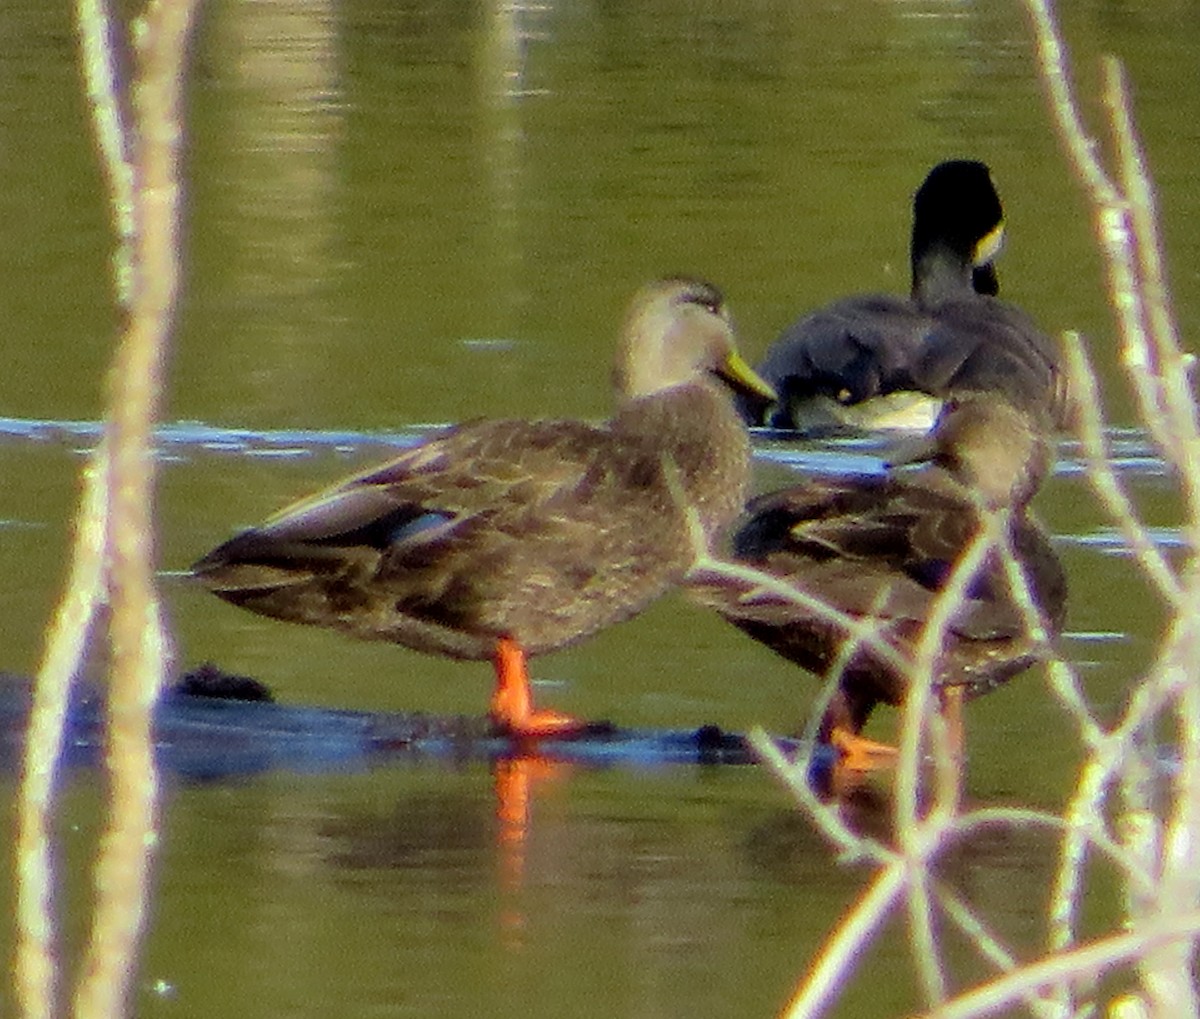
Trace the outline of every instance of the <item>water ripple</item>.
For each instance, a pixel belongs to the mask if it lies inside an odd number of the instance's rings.
[[[411,446],[431,430],[446,426],[442,423],[416,423],[394,431],[339,429],[250,429],[213,425],[198,421],[181,421],[161,424],[154,433],[162,445],[239,452],[286,450],[354,449],[375,446]],[[896,439],[868,435],[797,438],[794,433],[763,429],[752,430],[756,455],[768,461],[796,467],[875,472],[896,447]],[[96,443],[103,426],[97,421],[32,419],[0,417],[0,438],[33,442]],[[1171,471],[1143,429],[1112,427],[1106,433],[1113,465],[1121,472],[1161,476]],[[1056,473],[1068,475],[1085,471],[1080,444],[1067,438],[1060,442]]]
[[[163,458],[180,459],[180,453],[190,449],[269,457],[298,456],[329,449],[341,452],[373,447],[405,447],[414,445],[431,430],[442,426],[434,424],[413,425],[396,432],[301,429],[263,430],[221,427],[194,421],[165,423],[154,430]],[[102,432],[102,423],[91,421],[61,421],[11,418],[0,418],[0,441],[7,439],[90,447],[98,441]]]
[[[1058,535],[1055,539],[1065,544],[1071,544],[1091,548],[1107,555],[1126,557],[1134,555],[1123,535],[1118,529],[1110,527],[1101,527],[1086,533]],[[1160,549],[1187,549],[1188,543],[1180,528],[1156,527],[1145,527],[1144,531],[1152,543]]]

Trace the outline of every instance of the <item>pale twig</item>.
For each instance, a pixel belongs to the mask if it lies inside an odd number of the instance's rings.
[[[1151,876],[1148,882],[1127,882],[1124,891],[1124,904],[1130,927],[1135,928],[1158,913],[1164,825],[1157,811],[1156,781],[1151,764],[1145,759],[1149,750],[1143,744],[1149,740],[1139,740],[1122,765],[1119,788],[1120,802],[1115,823],[1116,834],[1125,850]],[[1153,982],[1157,961],[1145,968],[1143,983],[1147,987]]]
[[[118,39],[106,0],[76,0],[76,24],[80,35],[81,59],[91,112],[92,125],[100,155],[101,168],[107,180],[110,211],[117,242],[114,252],[114,283],[119,304],[127,309],[133,299],[135,244],[135,186],[131,131],[128,112],[120,89],[118,72],[119,56],[113,49]]]
[[[945,1001],[948,995],[947,981],[939,950],[929,886],[928,866],[918,866],[911,869],[909,881],[905,884],[910,944],[914,957],[918,976],[928,1005],[935,1006]]]
[[[50,1019],[56,1010],[55,940],[49,824],[52,797],[62,743],[70,685],[82,662],[97,604],[103,598],[105,531],[106,457],[100,456],[91,459],[83,474],[83,493],[79,510],[66,589],[47,632],[45,650],[34,687],[30,718],[26,729],[14,851],[17,878],[15,893],[16,944],[14,954],[14,979],[17,1005],[25,1019]]]
[[[966,595],[967,589],[1007,526],[1008,514],[981,513],[981,528],[956,565],[945,588],[934,600],[918,654],[908,672],[913,685],[905,702],[906,722],[915,728],[916,738],[902,748],[901,767],[909,766],[912,782],[907,810],[898,811],[897,835],[903,850],[900,858],[884,867],[882,873],[891,873],[903,864],[907,877],[898,890],[907,896],[911,938],[927,996],[936,1003],[947,995],[944,971],[938,959],[938,951],[926,881],[928,863],[939,850],[944,830],[953,821],[957,800],[941,794],[935,801],[934,807],[922,821],[917,813],[916,760],[920,752],[923,713],[918,699],[914,708],[914,690],[920,690],[918,672],[924,675],[924,688],[928,690],[934,661],[941,650],[947,630]],[[834,980],[838,961],[848,959],[846,941],[859,946],[875,934],[877,928],[865,925],[860,914],[838,930],[827,946],[824,965],[819,965],[798,995],[789,1016],[815,1014],[805,1009],[820,1010]],[[837,831],[837,837],[846,845],[861,849],[861,842],[847,832]],[[867,895],[860,904],[876,902]]]
[[[1065,52],[1047,0],[1025,0],[1034,26],[1042,76],[1050,97],[1051,112],[1071,162],[1083,180],[1095,212],[1097,236],[1102,249],[1112,307],[1122,339],[1122,359],[1139,405],[1139,416],[1161,447],[1172,448],[1176,446],[1169,428],[1164,423],[1162,387],[1146,339],[1146,310],[1139,291],[1138,263],[1134,255],[1128,197],[1118,190],[1096,156],[1096,143],[1086,134],[1069,83]]]
[[[1186,684],[1177,670],[1155,668],[1136,688],[1122,719],[1112,730],[1094,742],[1065,813],[1067,827],[1057,876],[1051,898],[1051,949],[1062,950],[1074,941],[1074,919],[1082,892],[1083,871],[1089,845],[1112,845],[1106,834],[1103,808],[1109,790],[1135,749],[1134,744],[1158,711]],[[1137,863],[1136,858],[1122,857],[1127,878],[1145,889],[1153,886],[1156,878]]]
[[[908,878],[909,863],[898,858],[877,873],[867,889],[829,938],[814,961],[813,968],[803,981],[783,1014],[784,1019],[812,1019],[820,1014],[842,984],[848,979],[862,948],[879,929],[903,892]]]
[[[1161,388],[1164,409],[1168,412],[1174,442],[1170,446],[1177,464],[1185,461],[1187,448],[1194,447],[1198,437],[1197,414],[1167,286],[1152,185],[1144,154],[1133,125],[1131,102],[1120,63],[1113,56],[1104,59],[1104,99],[1112,129],[1117,162],[1124,194],[1128,202],[1134,252],[1138,268],[1137,296],[1142,305],[1156,378]],[[1185,486],[1191,487],[1198,479],[1186,471],[1183,478]],[[1197,516],[1194,490],[1190,501],[1193,521]]]
[[[942,795],[921,816],[917,788],[917,760],[927,724],[940,740],[936,721],[929,722],[930,673],[945,640],[945,630],[976,568],[960,563],[956,590],[939,597],[911,664],[912,684],[905,709],[897,805],[897,833],[902,851],[883,867],[844,924],[831,937],[787,1014],[809,1016],[822,1011],[900,894],[906,894],[921,980],[938,1016],[979,1016],[1022,1000],[1041,1015],[1073,1014],[1072,987],[1121,962],[1142,962],[1142,986],[1159,1015],[1196,1014],[1194,992],[1184,979],[1200,917],[1191,912],[1200,890],[1200,706],[1200,693],[1191,674],[1200,655],[1200,633],[1178,616],[1164,637],[1157,662],[1134,692],[1121,721],[1108,732],[1092,717],[1075,673],[1059,658],[1050,662],[1052,687],[1076,720],[1089,754],[1064,820],[1036,812],[989,811],[958,817]],[[1169,309],[1156,234],[1143,228],[1153,217],[1152,195],[1128,114],[1128,101],[1118,74],[1109,68],[1108,101],[1122,159],[1124,195],[1110,183],[1083,128],[1066,77],[1066,62],[1047,3],[1029,0],[1052,108],[1073,162],[1087,184],[1106,261],[1109,287],[1122,336],[1122,350],[1143,418],[1159,446],[1173,452],[1187,483],[1200,495],[1200,476],[1190,477],[1184,451],[1194,447],[1195,413]],[[928,866],[951,842],[984,825],[1033,823],[1065,831],[1052,901],[1050,957],[1020,968],[968,905],[934,890],[939,905],[992,963],[1011,972],[953,1001],[938,1005],[945,989],[929,902]],[[1200,600],[1192,585],[1196,570],[1183,583],[1150,539],[1108,462],[1095,380],[1076,339],[1068,354],[1082,393],[1082,440],[1093,484],[1151,580],[1177,611]],[[1174,810],[1164,833],[1167,882],[1157,883],[1155,842],[1136,830],[1138,820],[1155,821],[1150,794],[1135,781],[1139,739],[1167,706],[1175,707],[1183,747],[1173,793]],[[1133,930],[1074,949],[1074,919],[1082,893],[1085,861],[1096,850],[1116,862],[1131,893],[1150,905]],[[1006,537],[992,546],[1002,550],[1010,587],[1033,644],[1049,644],[1045,619]],[[1120,842],[1109,834],[1106,812],[1109,790],[1119,777],[1127,794],[1117,822],[1125,827]],[[837,833],[847,848],[864,843],[844,828]],[[1193,513],[1192,531],[1200,537],[1200,513]],[[1050,1000],[1039,995],[1045,988],[1057,992]]]
[[[918,820],[916,774],[913,742],[902,742],[901,772],[897,784],[898,837],[904,854],[914,865],[913,879],[908,886],[910,935],[926,995],[933,1004],[942,1001],[947,993],[943,968],[939,961],[925,876],[929,862],[946,846],[958,806],[956,775],[939,715],[935,719],[935,757],[941,778],[934,801],[922,820]],[[950,577],[933,605],[915,655],[916,668],[929,675],[955,615],[967,601],[970,584],[993,555],[1000,555],[1010,569],[1009,586],[1026,597],[1026,627],[1034,640],[1045,637],[1044,621],[1008,541],[1011,511],[988,511],[980,502],[976,507],[980,529],[956,562]],[[911,688],[905,706],[906,738],[920,740],[920,724],[927,714],[928,686],[923,699]]]
[[[1021,613],[1027,634],[1034,644],[1044,649],[1043,661],[1050,688],[1079,727],[1081,740],[1088,746],[1102,737],[1103,731],[1097,724],[1085,699],[1078,674],[1057,650],[1057,640],[1051,638],[1044,611],[1038,604],[1028,575],[1016,555],[1010,539],[1006,536],[1002,559],[1012,601]]]
[[[1110,300],[1120,331],[1122,360],[1135,395],[1141,419],[1158,444],[1181,467],[1194,523],[1196,516],[1196,477],[1191,477],[1185,452],[1194,445],[1195,412],[1189,391],[1181,394],[1182,360],[1170,315],[1153,217],[1152,192],[1132,127],[1128,98],[1115,61],[1107,63],[1105,97],[1126,193],[1120,193],[1105,173],[1083,129],[1074,97],[1067,81],[1066,63],[1051,12],[1045,0],[1026,0],[1034,25],[1052,111],[1071,160],[1082,176],[1096,216],[1097,234],[1105,259]],[[1120,737],[1095,740],[1067,816],[1071,826],[1063,845],[1053,901],[1051,931],[1051,947],[1064,947],[1072,941],[1088,841],[1085,833],[1103,828],[1102,807],[1113,778],[1122,772],[1128,751],[1142,729],[1127,725]],[[1140,562],[1179,613],[1182,607],[1176,579],[1140,533],[1141,527],[1108,473],[1102,468],[1091,472],[1124,531],[1133,538]],[[1127,723],[1147,705],[1160,702],[1163,690],[1177,685],[1160,656],[1159,666],[1141,683]],[[1177,957],[1156,973],[1170,983],[1180,971]],[[1095,435],[1100,424],[1091,421],[1093,461],[1104,459]],[[1194,895],[1175,900],[1167,909],[1186,909],[1195,902]],[[1071,995],[1064,981],[1058,994],[1065,1007]],[[1143,986],[1150,988],[1156,978],[1143,969]],[[1078,351],[1068,351],[1078,365],[1083,360]],[[1196,1014],[1193,1001],[1187,1011]]]
[[[883,635],[883,622],[878,614],[882,612],[889,592],[885,589],[878,592],[869,610],[860,618],[849,616],[831,606],[825,606],[850,622],[844,629],[845,635],[837,654],[826,671],[824,682],[805,728],[804,735],[808,751],[805,763],[806,771],[817,748],[819,731],[832,703],[842,686],[845,673],[863,647],[885,646],[893,655],[892,668],[901,668],[906,675],[907,681],[911,682],[912,664]]]
[[[1172,784],[1172,801],[1161,843],[1161,868],[1156,907],[1145,921],[1194,907],[1200,899],[1200,848],[1197,837],[1200,828],[1200,699],[1195,673],[1200,656],[1200,622],[1194,613],[1180,612],[1168,635],[1164,671],[1189,678],[1175,703],[1178,736],[1179,756]],[[1195,944],[1170,944],[1158,946],[1141,961],[1142,985],[1159,1014],[1183,1018],[1200,1014],[1200,1002],[1193,982],[1191,962]],[[1199,604],[1194,570],[1188,584],[1191,604]],[[1130,818],[1131,826],[1136,833],[1138,816]]]
[[[1081,175],[1089,191],[1102,197],[1105,204],[1116,204],[1118,195],[1095,155],[1096,144],[1082,122],[1068,77],[1068,62],[1049,3],[1044,0],[1025,0],[1025,6],[1031,18],[1041,80],[1047,89],[1050,111],[1072,164]]]
[[[1051,901],[1051,949],[1065,949],[1074,939],[1074,918],[1082,892],[1083,871],[1089,845],[1101,846],[1111,843],[1106,834],[1103,807],[1113,783],[1136,752],[1136,742],[1158,712],[1191,685],[1190,674],[1171,659],[1181,657],[1186,663],[1188,654],[1172,655],[1173,628],[1169,628],[1157,664],[1135,689],[1123,717],[1111,731],[1095,741],[1066,812],[1067,829]],[[1136,857],[1126,854],[1120,857],[1128,879],[1148,895],[1155,884],[1155,876],[1140,865]]]
[[[107,528],[108,443],[102,440],[85,467],[65,590],[46,635],[44,653],[37,675],[26,733],[15,850],[17,872],[14,971],[17,1001],[25,1017],[47,1017],[53,1012],[56,995],[53,958],[54,922],[51,906],[51,875],[48,823],[54,780],[61,748],[70,683],[82,665],[96,613],[105,596],[104,558]],[[132,296],[133,176],[129,150],[129,130],[119,96],[115,56],[111,47],[110,20],[104,0],[78,0],[76,10],[82,65],[103,170],[109,183],[110,207],[118,240],[114,261],[114,281],[119,305],[128,308]]]
[[[939,906],[948,918],[968,939],[976,948],[982,958],[1003,973],[1014,973],[1019,967],[1019,961],[1015,957],[985,925],[975,910],[951,889],[938,881],[933,888]],[[1022,1002],[1033,1012],[1044,1019],[1053,1019],[1057,1014],[1057,1009],[1052,1002],[1038,994],[1037,989],[1031,989]]]
[[[1074,941],[1074,920],[1083,888],[1083,876],[1089,845],[1108,840],[1101,809],[1114,774],[1124,756],[1124,747],[1113,754],[1113,744],[1091,715],[1074,671],[1061,662],[1051,664],[1048,673],[1051,688],[1079,726],[1081,739],[1092,755],[1080,778],[1066,815],[1069,822],[1052,895],[1050,913],[1050,948],[1062,950]],[[1077,334],[1068,334],[1063,347],[1075,402],[1077,426],[1088,469],[1088,479],[1145,570],[1164,597],[1178,605],[1180,596],[1179,582],[1142,525],[1113,470],[1105,446],[1100,400],[1095,375]],[[1150,880],[1138,867],[1126,867],[1131,879]]]
[[[1070,828],[1069,820],[1054,814],[1022,808],[980,808],[956,817],[942,832],[942,850],[948,849],[952,844],[980,831],[996,827],[1039,827],[1060,834]],[[1151,887],[1151,876],[1140,868],[1140,861],[1102,831],[1088,833],[1089,843],[1145,888]]]
[[[110,485],[108,443],[102,439],[83,472],[80,504],[76,519],[66,588],[46,634],[45,652],[37,674],[26,735],[14,854],[17,871],[14,966],[16,999],[24,1017],[49,1017],[55,1010],[56,990],[49,837],[48,833],[52,794],[62,742],[70,684],[82,665],[98,607],[105,597],[105,549],[107,537],[107,492]],[[114,258],[114,280],[119,305],[127,308],[131,299],[133,216],[133,174],[128,151],[128,129],[118,96],[116,62],[111,46],[110,21],[103,0],[79,0],[76,10],[83,70],[104,172],[109,182],[110,207],[119,241]]]
[[[683,516],[693,554],[693,563],[684,580],[685,585],[700,587],[714,582],[745,589],[749,596],[767,594],[785,604],[794,604],[844,628],[849,635],[848,645],[852,648],[865,644],[896,662],[905,663],[901,655],[878,634],[876,625],[869,619],[858,619],[842,612],[785,581],[768,573],[714,557],[697,510],[688,498],[681,481],[677,465],[668,457],[663,457],[663,475],[674,503]],[[868,856],[880,863],[890,857],[880,846],[853,833],[832,810],[817,798],[809,783],[808,776],[816,742],[815,736],[823,708],[813,716],[806,728],[806,749],[798,761],[789,760],[762,730],[751,732],[751,742],[759,756],[784,782],[844,857],[850,859]],[[823,689],[825,707],[836,689],[839,669],[835,669]]]
[[[1155,672],[1168,686],[1180,688],[1173,702],[1178,734],[1179,758],[1173,781],[1172,805],[1161,841],[1161,869],[1156,902],[1147,913],[1163,916],[1197,905],[1200,895],[1200,698],[1196,680],[1196,663],[1200,655],[1195,608],[1200,598],[1195,556],[1200,547],[1200,468],[1197,464],[1197,411],[1169,300],[1154,207],[1153,189],[1132,120],[1130,100],[1119,63],[1112,59],[1105,62],[1105,102],[1111,120],[1118,165],[1124,189],[1130,199],[1134,249],[1140,272],[1139,299],[1144,302],[1148,336],[1125,337],[1127,343],[1148,347],[1144,358],[1156,367],[1163,409],[1162,444],[1178,468],[1188,513],[1187,531],[1192,559],[1186,572],[1184,596],[1167,633]],[[1156,1015],[1200,1016],[1200,1002],[1192,978],[1193,944],[1168,944],[1147,953],[1140,963],[1142,986]],[[1148,828],[1157,835],[1147,808],[1130,814],[1128,826],[1134,836]]]
[[[744,589],[741,602],[749,603],[769,597],[772,601],[795,605],[818,619],[831,623],[848,636],[852,635],[860,646],[868,648],[890,667],[903,671],[911,667],[909,659],[878,632],[878,624],[868,617],[857,617],[844,612],[791,582],[742,564],[730,562],[715,557],[706,549],[702,548],[684,581],[685,585],[701,587],[714,581]]]
[[[1102,750],[1093,750],[1093,757],[1084,766],[1073,795],[1065,811],[1066,827],[1055,880],[1051,892],[1049,911],[1049,948],[1060,952],[1075,941],[1075,921],[1083,887],[1083,876],[1089,843],[1094,841],[1094,832],[1104,826],[1101,808],[1112,778],[1112,767],[1096,760]]]
[[[928,999],[935,1003],[948,995],[945,972],[941,963],[928,884],[928,865],[943,845],[945,832],[954,820],[957,807],[957,778],[941,782],[931,808],[922,819],[918,814],[917,766],[925,725],[930,724],[928,706],[934,665],[943,649],[948,628],[965,600],[971,582],[993,552],[1003,550],[1010,514],[988,512],[979,506],[979,531],[958,561],[945,588],[933,600],[917,655],[901,660],[910,687],[905,706],[907,724],[914,727],[915,737],[902,752],[902,767],[908,765],[912,779],[907,810],[898,810],[897,834],[903,851],[897,855],[847,829],[834,812],[818,803],[805,778],[773,745],[765,742],[760,751],[766,761],[780,772],[822,829],[844,854],[875,859],[884,874],[906,873],[896,892],[907,897],[911,941]],[[863,944],[875,935],[879,927],[866,922],[879,902],[868,893],[860,902],[860,909],[830,937],[820,962],[798,993],[791,1014],[804,1015],[818,1012],[846,973],[838,967],[849,964]],[[746,599],[763,598],[768,590],[773,600],[803,604],[808,598],[785,581],[736,566],[703,560],[693,575],[699,583],[716,572],[722,580],[739,582],[751,591]],[[829,674],[836,677],[858,650],[851,624],[863,625],[860,619],[838,620],[849,633]],[[955,773],[944,731],[935,730],[935,757],[941,778]],[[825,618],[831,611],[817,604]],[[931,721],[935,726],[942,721],[939,715]]]
[[[1093,979],[1116,965],[1130,962],[1158,946],[1186,940],[1200,934],[1200,912],[1191,911],[1164,919],[1133,932],[1112,935],[1068,951],[1050,954],[961,995],[932,1011],[922,1014],[921,1019],[969,1019],[994,1014],[1045,986],[1083,979]]]
[[[1061,831],[1065,823],[1059,815],[1029,808],[1005,807],[974,808],[954,818],[945,829],[945,839],[962,839],[989,829],[1009,827],[1043,827],[1055,831]]]
[[[1089,482],[1100,498],[1105,509],[1117,525],[1126,543],[1134,553],[1138,564],[1146,573],[1164,599],[1179,607],[1182,591],[1178,578],[1151,538],[1145,526],[1138,517],[1131,501],[1121,485],[1112,466],[1106,447],[1098,386],[1094,370],[1078,334],[1069,332],[1064,338],[1063,349],[1074,395],[1077,413],[1077,428],[1085,460]]]
[[[981,526],[957,560],[944,586],[933,600],[913,657],[912,678],[905,699],[901,722],[900,754],[897,770],[895,803],[898,841],[907,853],[918,836],[916,827],[919,816],[919,769],[924,731],[928,723],[934,665],[943,648],[946,635],[955,615],[966,601],[968,587],[985,562],[989,552],[995,546],[997,529],[1003,526],[993,514],[981,513],[979,517]],[[957,803],[939,796],[930,809],[945,816],[953,813]],[[947,756],[947,746],[943,737],[940,753]]]
[[[684,579],[685,586],[700,587],[714,583],[744,588],[748,597],[767,595],[786,604],[792,604],[835,623],[847,631],[851,647],[867,644],[880,654],[902,664],[905,659],[879,635],[873,621],[858,619],[842,612],[785,581],[770,574],[744,565],[725,561],[714,556],[697,510],[688,497],[673,459],[665,455],[662,459],[663,476],[676,507],[682,514],[693,556],[693,563]],[[807,748],[798,762],[789,760],[763,731],[757,730],[751,734],[751,742],[759,756],[784,782],[845,858],[872,857],[881,862],[889,857],[881,847],[854,834],[830,808],[820,802],[807,781],[823,707],[806,728]],[[826,707],[836,688],[838,669],[823,688]]]
[[[106,761],[110,778],[110,809],[95,868],[95,912],[74,1003],[76,1017],[93,1019],[121,1016],[133,974],[148,892],[150,859],[155,843],[156,771],[151,749],[151,710],[164,674],[167,643],[154,585],[152,493],[153,479],[152,427],[161,389],[161,366],[178,292],[180,192],[178,170],[182,134],[179,117],[186,47],[196,0],[151,0],[145,15],[135,23],[137,70],[131,93],[135,130],[133,150],[135,221],[132,296],[128,325],[118,347],[109,381],[109,417],[105,428],[110,451],[108,549],[110,558],[112,673],[108,702]]]
[[[855,861],[866,858],[878,864],[888,864],[896,855],[872,839],[863,837],[848,827],[835,810],[819,800],[810,786],[806,770],[799,769],[782,752],[776,743],[759,727],[750,733],[750,742],[763,762],[777,774],[807,810],[819,828],[838,849],[844,860]]]
[[[819,728],[848,668],[860,650],[865,649],[887,665],[903,674],[910,684],[917,682],[911,660],[884,636],[882,622],[872,610],[860,616],[851,615],[806,592],[797,584],[749,566],[714,558],[703,544],[703,535],[697,515],[689,507],[688,514],[696,559],[685,580],[686,585],[698,588],[715,584],[744,590],[739,603],[750,605],[760,602],[794,605],[809,616],[829,623],[841,630],[844,636],[836,656],[830,664],[803,735],[805,752],[793,767],[806,777],[817,746]],[[816,802],[805,778],[794,785],[804,805],[811,808]],[[886,590],[879,593],[875,607],[881,611],[888,594]]]

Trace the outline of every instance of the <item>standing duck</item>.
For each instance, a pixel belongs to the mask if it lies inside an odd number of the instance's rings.
[[[219,597],[262,615],[341,630],[357,638],[391,640],[415,650],[463,659],[492,660],[496,679],[489,712],[500,729],[517,736],[549,735],[577,729],[579,721],[532,705],[525,659],[567,646],[640,611],[684,577],[696,554],[691,517],[710,543],[743,507],[751,457],[748,434],[734,407],[734,389],[774,397],[738,354],[728,313],[718,289],[698,279],[670,278],[649,284],[634,297],[619,341],[614,372],[616,414],[602,426],[574,420],[482,420],[451,428],[393,459],[294,505],[215,548],[195,564],[192,572]]]
[[[819,736],[839,748],[844,766],[854,770],[871,768],[886,748],[860,737],[861,730],[876,703],[903,704],[908,688],[910,666],[937,599],[980,530],[986,513],[1002,512],[1008,541],[1029,582],[1029,590],[1051,637],[1060,632],[1065,612],[1067,579],[1043,528],[1028,512],[1028,504],[1051,462],[1047,426],[994,394],[965,394],[948,400],[917,468],[893,466],[886,475],[810,479],[802,484],[753,499],[732,538],[732,560],[790,584],[843,614],[841,621],[747,578],[703,570],[695,577],[694,596],[760,642],[809,671],[825,676],[838,669],[837,688],[819,727]],[[953,614],[934,665],[932,678],[957,741],[960,697],[982,693],[1022,671],[1045,654],[1045,643],[1032,637],[997,548],[991,548],[967,586],[964,601]],[[881,641],[897,653],[900,662],[864,642],[842,663],[847,638],[846,617],[852,622],[871,620]]]
[[[1064,423],[1068,410],[1056,345],[1021,309],[1000,300],[993,262],[1003,235],[1003,210],[987,166],[979,161],[951,160],[934,166],[914,196],[911,244],[911,291],[908,299],[880,293],[846,297],[807,315],[785,329],[768,350],[757,371],[780,395],[769,414],[763,401],[747,397],[741,404],[749,423],[788,429],[831,427],[928,429],[936,415],[938,403],[950,392],[999,392],[1015,405]]]

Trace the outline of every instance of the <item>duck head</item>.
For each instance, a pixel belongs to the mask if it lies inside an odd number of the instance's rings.
[[[988,508],[1022,507],[1028,503],[1053,465],[1053,439],[1049,423],[1032,414],[1016,408],[1002,397],[988,393],[964,393],[946,399],[930,437],[891,460],[893,464],[921,461],[932,462],[975,493]]]
[[[718,377],[735,392],[744,392],[772,402],[776,397],[773,389],[754,372],[737,351],[732,322],[721,292],[709,282],[685,277],[669,277],[645,286],[635,295],[627,314],[618,347],[613,376],[614,386],[620,400],[627,401],[650,396],[675,387]]]
[[[998,282],[992,263],[1002,243],[1004,227],[1003,209],[986,163],[972,160],[949,160],[934,166],[914,196],[911,250],[913,298],[930,304],[954,295],[972,291],[993,296],[998,292]]]

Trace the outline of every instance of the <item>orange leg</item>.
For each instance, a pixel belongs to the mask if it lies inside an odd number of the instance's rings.
[[[514,736],[547,736],[575,732],[584,727],[582,721],[552,710],[534,710],[526,665],[526,656],[520,645],[510,638],[502,638],[497,641],[493,662],[496,674],[496,684],[490,704],[490,716],[495,723]]]

